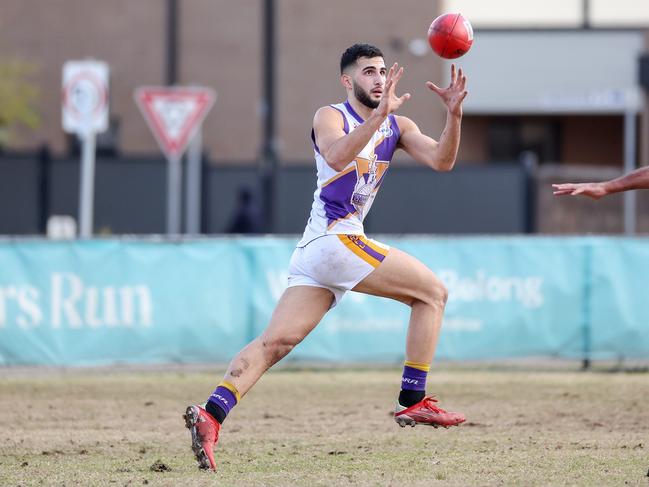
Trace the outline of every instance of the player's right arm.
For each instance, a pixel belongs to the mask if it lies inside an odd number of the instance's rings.
[[[565,195],[582,195],[597,199],[614,193],[637,189],[649,189],[649,167],[642,167],[618,178],[608,181],[592,183],[571,183],[553,184],[554,192],[553,194],[558,196]]]
[[[374,113],[362,124],[348,134],[344,132],[344,126],[343,115],[333,107],[326,106],[319,109],[314,116],[313,127],[317,146],[321,154],[330,167],[337,171],[342,171],[361,151],[366,145],[385,119],[386,118]]]
[[[383,95],[378,106],[364,122],[348,134],[345,134],[342,114],[332,107],[322,107],[315,114],[313,126],[317,146],[320,152],[330,167],[337,171],[342,171],[361,151],[367,144],[389,114],[394,112],[406,101],[410,98],[410,94],[406,93],[400,97],[396,96],[395,89],[403,73],[403,68],[399,68],[396,62],[388,71],[383,89]]]

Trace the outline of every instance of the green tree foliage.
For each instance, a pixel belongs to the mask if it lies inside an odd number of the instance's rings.
[[[39,90],[30,82],[29,78],[35,71],[35,66],[19,61],[5,61],[0,63],[0,146],[6,145],[11,137],[12,129],[20,125],[35,129],[40,124],[40,118],[36,105],[39,95]]]

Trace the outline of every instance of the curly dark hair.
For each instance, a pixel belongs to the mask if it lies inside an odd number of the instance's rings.
[[[384,57],[382,51],[378,48],[372,45],[364,43],[357,43],[346,49],[341,58],[340,65],[341,75],[347,67],[354,64],[359,58],[364,57],[372,58],[373,57]]]

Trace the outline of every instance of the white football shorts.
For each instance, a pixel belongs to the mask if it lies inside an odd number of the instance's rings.
[[[380,265],[389,251],[390,247],[379,242],[361,235],[332,234],[319,237],[311,241],[305,247],[297,247],[292,255],[289,266],[288,287],[301,286],[305,285],[325,288],[330,290],[334,295],[335,299],[332,308],[337,305],[345,293],[353,288]]]

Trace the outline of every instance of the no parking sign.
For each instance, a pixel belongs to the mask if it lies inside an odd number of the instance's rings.
[[[89,60],[87,61],[69,61],[64,64],[63,73],[62,120],[63,128],[66,132],[84,134],[90,132],[99,133],[108,129],[108,81],[109,71],[107,63],[99,61]]]
[[[95,151],[95,137],[97,133],[104,132],[108,127],[108,83],[109,69],[106,63],[94,60],[67,61],[63,67],[62,100],[62,122],[63,128],[66,132],[78,134],[82,144],[82,152],[80,186],[79,203],[79,235],[83,238],[92,237],[93,219],[94,185]]]

